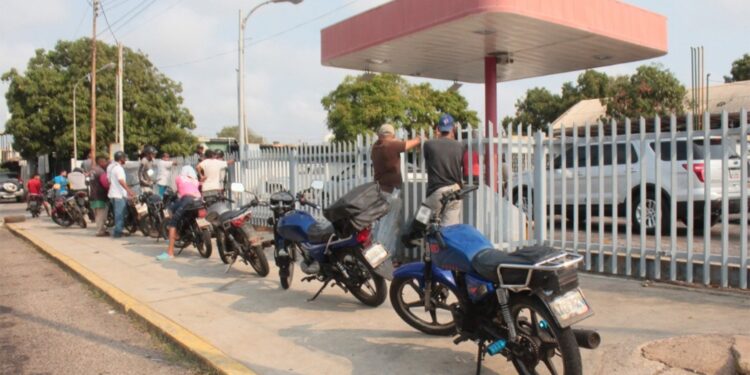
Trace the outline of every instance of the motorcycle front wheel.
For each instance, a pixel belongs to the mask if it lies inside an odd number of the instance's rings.
[[[260,246],[251,246],[247,242],[245,252],[246,250],[246,257],[250,259],[248,259],[251,266],[256,272],[259,276],[264,277],[268,275],[270,271],[270,269],[268,261],[263,250]]]
[[[73,221],[69,218],[67,214],[60,214],[58,210],[56,210],[56,209],[52,211],[51,215],[53,222],[63,227],[68,227],[72,225]]]
[[[520,339],[521,351],[517,353],[513,353],[510,358],[519,374],[551,374],[582,375],[582,365],[580,351],[571,328],[562,328],[558,326],[547,307],[536,297],[525,295],[516,295],[511,298],[510,305],[511,313]]]
[[[226,236],[221,230],[217,230],[216,235],[216,242],[217,248],[221,261],[225,264],[229,264],[231,260],[231,255],[228,254],[228,248],[226,248],[230,245],[226,242]]]
[[[417,278],[399,278],[392,279],[390,287],[390,301],[397,314],[408,324],[414,328],[429,335],[448,336],[453,335],[456,330],[452,312],[453,307],[458,303],[458,299],[448,286],[433,280],[430,294],[431,308],[425,311],[425,290]]]

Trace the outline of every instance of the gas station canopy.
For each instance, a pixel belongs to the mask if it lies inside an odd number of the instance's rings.
[[[663,16],[615,0],[395,0],[323,29],[321,37],[323,65],[364,71],[383,72],[465,82],[490,84],[484,78],[494,76],[485,71],[485,57],[496,57],[496,81],[501,82],[642,60],[664,55],[667,51],[667,21]]]

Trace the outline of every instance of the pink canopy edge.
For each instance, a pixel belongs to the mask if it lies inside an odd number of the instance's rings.
[[[640,8],[612,0],[395,0],[328,27],[321,31],[321,60],[325,66],[330,60],[415,33],[442,24],[469,16],[487,13],[499,13],[512,14],[584,31],[651,49],[662,54],[667,52],[667,26],[666,17]]]

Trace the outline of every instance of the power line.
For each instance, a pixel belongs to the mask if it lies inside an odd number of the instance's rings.
[[[261,43],[275,38],[319,20],[339,11],[356,3],[362,0],[353,0],[345,4],[301,23],[262,38],[248,44],[247,47],[251,47]],[[190,65],[214,59],[231,53],[235,53],[236,49],[221,52],[201,58],[173,64],[157,67],[160,69],[165,69]],[[244,40],[251,40],[249,37]]]
[[[108,28],[114,40],[118,45],[119,43],[119,42],[108,20],[108,19],[104,6],[103,1],[101,4],[101,10]]]
[[[161,11],[155,15],[149,18],[136,27],[133,28],[121,35],[123,38],[139,28],[140,27],[145,25],[167,12],[185,0],[177,0],[169,6]]]
[[[141,14],[157,1],[155,0],[151,0],[151,1],[138,11],[134,14],[132,16],[119,26],[117,26],[116,30],[121,31],[125,25],[126,25]]]
[[[140,8],[142,8],[148,2],[154,0],[142,0],[136,5],[128,10],[119,18],[113,21],[111,25],[114,27],[121,23],[124,20],[130,16]],[[99,36],[105,32],[103,31],[96,36]]]
[[[83,14],[74,33],[72,38],[70,39],[75,39],[89,11],[87,8],[83,13]],[[90,1],[89,4],[90,5],[91,5]]]
[[[121,0],[119,1],[115,0],[111,3],[109,4],[109,8],[110,10],[114,10],[115,8],[119,7],[124,4],[128,3],[131,0]]]

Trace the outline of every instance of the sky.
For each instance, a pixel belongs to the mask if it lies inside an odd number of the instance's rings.
[[[246,48],[246,86],[248,126],[269,141],[318,143],[328,134],[325,124],[326,114],[320,103],[321,98],[333,90],[345,76],[358,72],[322,66],[320,62],[320,29],[384,3],[389,0],[306,0],[298,5],[284,3],[268,5],[258,10],[249,20],[246,36],[250,38]],[[107,32],[105,17],[98,18],[100,38],[111,44],[116,37],[127,46],[144,52],[163,73],[182,84],[186,106],[196,118],[196,135],[214,136],[221,127],[237,124],[237,47],[239,10],[246,12],[261,0],[101,0],[114,33]],[[690,84],[690,46],[705,46],[706,72],[712,74],[712,84],[719,84],[729,72],[732,62],[750,50],[747,16],[750,12],[750,0],[626,0],[625,2],[665,15],[668,19],[669,53],[657,59],[597,69],[612,74],[631,74],[639,64],[656,62],[673,71],[686,87]],[[76,39],[91,34],[92,11],[88,0],[3,0],[0,4],[0,73],[15,67],[22,71],[37,48],[52,49],[59,39]],[[500,118],[515,113],[514,103],[529,89],[540,85],[558,93],[563,82],[575,80],[580,71],[530,79],[500,83],[498,89]],[[465,84],[460,91],[482,118],[484,114],[483,85]],[[9,117],[4,98],[8,83],[0,83],[0,131]],[[441,89],[449,87],[453,82],[409,78],[415,82],[429,82]]]

